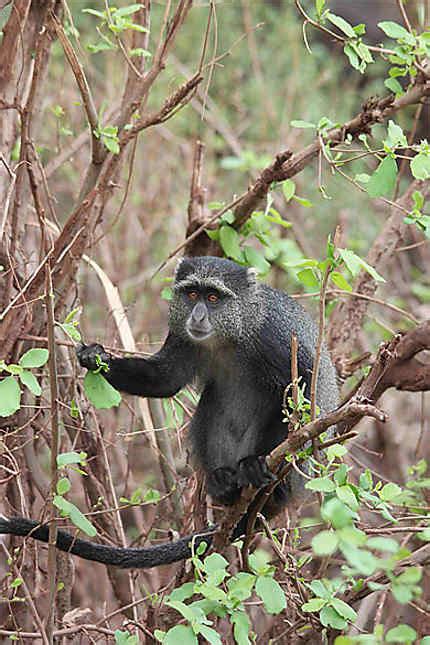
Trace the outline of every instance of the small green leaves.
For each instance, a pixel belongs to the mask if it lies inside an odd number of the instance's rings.
[[[430,145],[422,144],[421,147],[420,152],[413,157],[410,164],[411,171],[414,177],[419,180],[425,180],[430,178]]]
[[[316,129],[316,124],[302,120],[292,120],[290,123],[291,126],[296,128],[311,129]]]
[[[240,247],[240,240],[239,235],[235,229],[227,225],[223,225],[219,230],[219,240],[222,248],[226,256],[234,259],[238,261],[242,261],[243,257],[243,253]]]
[[[21,392],[18,382],[13,376],[9,376],[0,381],[0,417],[6,417],[12,415],[20,408]]]
[[[336,487],[333,481],[328,477],[318,477],[306,482],[305,487],[306,489],[314,491],[321,492],[329,493],[334,491]]]
[[[397,165],[395,159],[388,154],[381,162],[370,178],[366,186],[366,189],[370,197],[374,198],[376,197],[387,196],[392,194],[395,186],[397,174]]]
[[[396,484],[391,482],[383,486],[383,487],[379,492],[381,499],[386,502],[392,502],[402,493],[402,489]]]
[[[378,22],[378,27],[390,38],[401,41],[407,44],[411,45],[415,45],[415,37],[408,31],[402,26],[395,22],[391,21],[384,21],[379,23]]]
[[[81,512],[76,506],[60,495],[54,495],[53,503],[60,511],[62,517],[68,517],[74,525],[90,537],[94,537],[97,533],[96,529],[91,523]]]
[[[282,184],[282,189],[285,199],[287,202],[291,200],[295,193],[296,187],[296,186],[293,180],[289,179],[286,179]]]
[[[118,132],[118,126],[102,126],[99,124],[94,132],[95,137],[101,140],[107,149],[114,154],[119,154],[120,150]]]
[[[87,454],[86,452],[82,452],[78,453],[73,451],[71,452],[67,452],[57,455],[57,468],[63,468],[68,465],[77,464],[84,466],[86,462]]]
[[[255,593],[260,597],[264,604],[266,611],[270,614],[277,614],[284,610],[286,606],[286,600],[284,592],[277,581],[273,577],[265,576],[259,576],[255,586]]]
[[[40,396],[42,392],[40,385],[36,378],[30,371],[26,370],[22,370],[18,375],[21,382],[24,385],[36,396]]]
[[[120,405],[121,400],[121,394],[111,386],[102,375],[89,371],[88,371],[84,379],[84,389],[87,396],[91,403],[98,409],[105,409]]]
[[[313,537],[312,542],[312,546],[314,553],[318,556],[327,556],[333,554],[337,549],[339,542],[339,540],[335,532],[330,530],[325,530],[327,531],[322,531]]]
[[[400,643],[403,645],[408,645],[414,642],[417,638],[417,634],[415,629],[405,624],[401,624],[389,630],[386,635],[385,639],[387,643]]]
[[[139,637],[135,634],[131,634],[127,631],[123,631],[118,629],[114,633],[115,641],[115,645],[139,645]]]
[[[23,354],[19,361],[19,365],[20,365],[24,368],[37,368],[45,365],[49,357],[49,351],[46,349],[35,348],[29,350]]]
[[[340,16],[334,14],[329,11],[326,15],[327,19],[341,31],[347,36],[351,38],[355,38],[356,34],[352,26],[344,19]]]

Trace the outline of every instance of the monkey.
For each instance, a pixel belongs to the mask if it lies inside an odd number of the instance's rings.
[[[258,281],[255,270],[218,257],[183,257],[176,270],[169,310],[169,332],[161,349],[148,358],[115,358],[99,344],[81,345],[76,349],[80,366],[90,370],[98,369],[101,361],[105,366],[104,378],[117,390],[134,395],[148,397],[171,397],[187,384],[195,383],[201,392],[198,404],[190,423],[189,436],[194,457],[205,473],[208,493],[215,502],[229,507],[238,500],[244,487],[263,488],[275,480],[266,463],[266,456],[287,437],[288,429],[282,410],[284,392],[291,382],[291,338],[294,333],[298,340],[298,372],[304,387],[304,394],[309,400],[314,357],[318,340],[318,330],[311,317],[300,304],[283,292]],[[177,541],[146,548],[116,548],[76,538],[62,530],[58,531],[56,547],[89,560],[125,568],[147,568],[188,558],[201,542],[211,543],[216,526]],[[323,344],[317,383],[317,404],[322,413],[326,413],[338,407],[339,397],[336,374],[327,349]],[[266,516],[275,516],[289,501],[299,498],[304,488],[304,479],[293,470],[285,481],[278,484],[263,511]],[[48,542],[48,526],[29,519],[17,517],[8,518],[0,517],[0,532],[30,537]],[[242,520],[231,537],[238,537],[246,524]]]

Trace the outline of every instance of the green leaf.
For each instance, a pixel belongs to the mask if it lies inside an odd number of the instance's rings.
[[[358,501],[352,489],[349,485],[344,485],[336,488],[336,493],[337,497],[351,509],[354,511],[358,510],[359,506]]]
[[[318,16],[321,16],[321,14],[324,8],[325,4],[325,0],[315,0],[315,5],[316,11]]]
[[[352,251],[348,249],[343,249],[339,248],[338,251],[340,256],[344,262],[346,266],[351,273],[354,278],[362,268],[367,272],[378,282],[385,282],[384,278],[372,267],[364,260],[358,256]]]
[[[216,631],[212,628],[203,624],[199,626],[199,633],[203,635],[206,640],[212,645],[222,645],[222,641],[220,637]]]
[[[49,351],[46,349],[35,348],[29,350],[23,354],[19,360],[20,365],[25,368],[35,368],[43,366],[47,361],[49,357]]]
[[[119,154],[120,150],[118,139],[116,138],[104,136],[102,134],[102,141],[105,146],[108,150],[114,154]]]
[[[336,487],[334,483],[330,478],[326,477],[319,477],[321,478],[316,478],[306,482],[305,487],[306,489],[321,492],[325,492],[329,493],[335,491]]]
[[[342,547],[342,551],[349,564],[361,573],[365,574],[367,576],[372,575],[377,568],[378,564],[378,560],[370,552],[356,548],[349,544],[347,547]]]
[[[114,631],[115,643],[117,645],[139,645],[139,637],[135,634],[131,634],[127,631],[123,631],[118,629]]]
[[[151,52],[143,48],[134,48],[129,50],[129,53],[130,57],[141,57],[148,58],[152,56]]]
[[[60,495],[54,495],[53,504],[60,510],[63,517],[69,517],[72,523],[83,532],[90,537],[96,536],[97,532],[95,528],[92,524],[81,512],[76,506]]]
[[[282,184],[282,188],[285,199],[287,202],[291,200],[295,193],[296,187],[296,186],[293,180],[290,179],[286,179]]]
[[[384,81],[384,85],[393,93],[396,95],[400,95],[404,93],[404,91],[401,85],[397,79],[395,78],[389,78]]]
[[[79,463],[80,464],[84,463],[88,453],[82,452],[78,453],[73,451],[69,452],[62,453],[57,456],[57,465],[59,469],[67,465],[75,464]]]
[[[286,601],[285,594],[278,582],[271,577],[267,576],[259,576],[256,581],[255,590],[256,594],[260,597],[264,604],[266,611],[270,614],[277,614],[284,610],[286,606]]]
[[[331,280],[334,284],[336,286],[340,289],[346,291],[352,291],[352,287],[351,286],[347,281],[345,277],[341,273],[336,271],[332,271],[330,274],[330,278]]]
[[[98,409],[110,408],[119,405],[121,401],[121,396],[119,392],[113,388],[101,374],[97,374],[91,371],[88,371],[83,382],[85,393],[92,404]]]
[[[14,376],[8,376],[0,382],[0,417],[6,417],[12,415],[20,408],[21,392],[18,382]]]
[[[354,47],[352,43],[348,42],[344,45],[343,50],[353,68],[361,71],[361,62],[355,47]]]
[[[252,247],[246,246],[244,249],[245,258],[248,264],[249,264],[258,270],[259,273],[263,274],[267,273],[270,269],[270,264],[265,258],[263,254]]]
[[[171,592],[168,598],[169,600],[178,601],[182,602],[187,599],[192,597],[194,594],[194,582],[187,582],[176,588]]]
[[[301,205],[307,208],[311,208],[313,205],[311,201],[305,198],[300,197],[294,194],[293,199]]]
[[[316,124],[301,120],[294,120],[290,122],[290,126],[297,128],[305,128],[303,129],[312,128],[316,128]]]
[[[351,38],[356,38],[356,34],[352,26],[345,20],[341,17],[330,12],[326,14],[328,20],[347,36]]]
[[[332,461],[337,458],[339,459],[346,455],[348,451],[346,447],[342,444],[335,444],[333,445],[328,447],[326,451],[326,454],[329,461]]]
[[[316,596],[324,598],[328,601],[331,597],[331,592],[325,585],[321,580],[314,580],[308,585],[314,594]]]
[[[403,585],[393,584],[391,588],[392,593],[396,601],[401,604],[407,604],[413,599],[414,595],[413,591],[413,587],[409,585]]]
[[[131,15],[137,12],[138,10],[144,6],[142,3],[135,3],[137,4],[132,4],[124,7],[118,8],[115,11],[115,17],[118,16],[123,17]],[[149,29],[145,29],[146,33]]]
[[[395,582],[400,584],[415,585],[421,581],[423,573],[421,567],[415,566],[407,569],[396,578]]]
[[[327,556],[333,554],[337,549],[339,541],[336,533],[330,530],[322,531],[313,537],[312,542],[312,547],[315,554],[319,556]]]
[[[397,541],[391,538],[377,537],[367,539],[366,547],[383,552],[395,553],[400,549],[399,545]]]
[[[401,127],[392,120],[389,120],[388,125],[388,137],[384,142],[388,147],[393,148],[400,146],[403,147],[408,147],[408,142],[405,136]]]
[[[221,555],[217,553],[213,553],[205,558],[203,565],[204,569],[208,574],[216,572],[220,570],[224,571],[229,564],[227,560]]]
[[[412,160],[410,164],[411,171],[414,177],[419,180],[425,180],[430,178],[430,155],[425,153],[418,153]]]
[[[314,612],[319,611],[326,603],[327,605],[327,600],[323,598],[317,597],[319,598],[313,598],[307,602],[303,604],[302,609],[305,612]]]
[[[70,491],[71,487],[71,485],[70,481],[67,477],[63,477],[58,480],[56,488],[57,494],[61,496],[65,494]]]
[[[340,529],[351,524],[354,515],[353,511],[336,497],[333,497],[323,504],[321,511],[322,519],[330,522],[335,529]]]
[[[234,627],[233,629],[234,637],[236,641],[237,645],[251,645],[251,641],[249,639],[249,634],[251,626],[250,621],[248,616],[245,612],[240,610],[235,610],[231,615],[230,620]]]
[[[414,642],[417,638],[417,634],[415,629],[405,624],[401,624],[391,629],[386,633],[385,639],[387,643],[401,643],[402,645],[406,645]]]
[[[243,255],[239,242],[240,240],[239,235],[235,229],[227,225],[223,225],[219,230],[219,238],[220,244],[226,256],[230,257],[239,261],[242,261]]]
[[[397,174],[397,165],[395,160],[388,154],[382,161],[374,172],[370,177],[369,181],[366,186],[366,189],[370,197],[374,198],[384,196],[391,195],[395,187]]]
[[[387,36],[396,40],[401,40],[411,45],[415,45],[415,37],[408,31],[402,26],[395,22],[391,21],[384,21],[379,23],[378,22],[378,26]]]
[[[345,620],[342,616],[338,614],[334,608],[329,606],[326,606],[321,609],[320,614],[320,620],[322,624],[326,627],[331,627],[335,629],[342,630],[346,628],[347,624]]]
[[[23,385],[24,385],[36,396],[40,396],[42,392],[40,385],[36,378],[30,371],[26,370],[22,370],[19,374],[19,378]]]
[[[177,625],[170,629],[165,635],[163,641],[163,645],[178,645],[179,642],[182,645],[198,645],[198,640],[191,627],[187,625]]]
[[[312,268],[307,268],[302,270],[297,273],[297,279],[308,288],[313,289],[319,289],[320,285],[319,281],[314,272]]]
[[[402,492],[402,489],[396,484],[391,482],[383,486],[383,487],[379,492],[380,497],[383,501],[387,502],[391,502],[397,498]]]
[[[330,603],[332,607],[336,610],[337,613],[347,620],[351,621],[355,621],[357,618],[357,614],[354,609],[345,602],[338,598],[333,598]]]
[[[238,572],[235,576],[231,578],[227,581],[228,595],[234,599],[242,601],[248,598],[251,594],[256,580],[256,576],[252,574],[244,572]]]

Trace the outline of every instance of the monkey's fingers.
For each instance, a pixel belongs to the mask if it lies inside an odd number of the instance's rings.
[[[262,456],[252,455],[247,457],[246,457],[239,462],[239,485],[244,486],[250,485],[256,488],[260,488],[269,484],[276,479],[267,466],[266,457]]]
[[[96,370],[100,367],[100,362],[109,364],[111,356],[105,351],[103,346],[94,342],[93,344],[87,345],[82,344],[77,347],[76,352],[80,365],[85,368],[91,370]]]

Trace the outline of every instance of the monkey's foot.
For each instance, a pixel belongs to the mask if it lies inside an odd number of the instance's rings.
[[[217,468],[208,475],[207,480],[207,488],[208,492],[215,500],[224,505],[229,506],[234,504],[240,496],[240,489],[237,482],[237,471],[229,467],[224,467],[222,468]]]
[[[269,484],[276,479],[269,469],[267,465],[265,456],[252,455],[244,458],[239,463],[239,473],[238,482],[240,486],[246,486],[250,485],[256,488],[260,488]]]
[[[76,352],[80,365],[90,370],[97,370],[102,362],[109,365],[112,356],[105,351],[102,345],[94,343],[95,344],[86,345],[82,344],[77,347]]]

